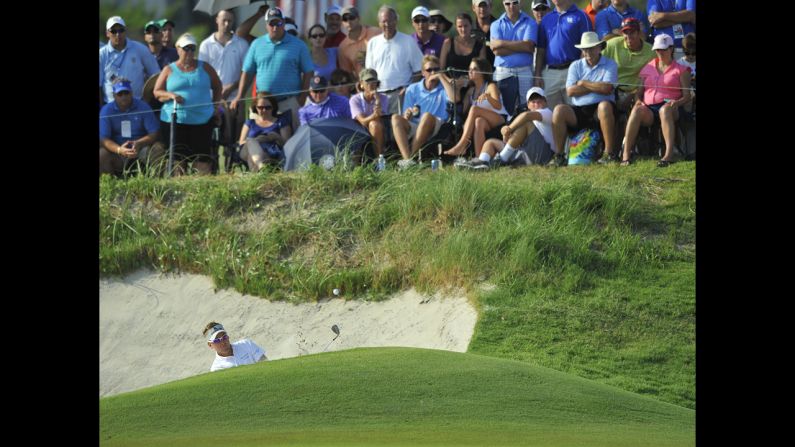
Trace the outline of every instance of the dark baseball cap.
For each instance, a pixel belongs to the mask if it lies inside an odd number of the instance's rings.
[[[325,77],[316,75],[311,79],[310,84],[310,90],[318,90],[327,88],[328,84],[328,82],[326,78]]]
[[[276,7],[272,7],[274,8],[269,8],[265,15],[265,22],[269,24],[271,20],[276,19],[284,19],[283,13],[282,13],[281,9],[280,9]]]

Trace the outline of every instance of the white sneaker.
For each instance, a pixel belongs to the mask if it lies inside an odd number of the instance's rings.
[[[468,163],[468,167],[471,169],[476,170],[486,170],[490,169],[490,163],[482,160],[478,158],[479,159],[473,159]]]
[[[408,168],[417,164],[417,162],[412,159],[402,159],[397,162],[397,165],[399,169],[403,170]]]

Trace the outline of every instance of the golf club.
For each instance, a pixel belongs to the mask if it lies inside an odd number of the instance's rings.
[[[340,330],[338,326],[339,325],[334,324],[331,328],[331,329],[336,335],[327,345],[323,351],[324,352],[326,352],[332,342],[338,338],[340,334]]]

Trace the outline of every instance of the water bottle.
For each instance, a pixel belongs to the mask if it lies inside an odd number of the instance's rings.
[[[376,167],[376,171],[379,172],[384,171],[386,167],[386,162],[385,158],[383,154],[380,154],[377,161]]]

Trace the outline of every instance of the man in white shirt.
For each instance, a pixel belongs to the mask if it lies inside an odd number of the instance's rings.
[[[211,372],[219,370],[268,360],[265,354],[265,351],[249,339],[244,339],[234,343],[230,343],[228,334],[220,323],[212,322],[205,327],[203,334],[208,335],[207,342],[208,346],[216,352],[216,356],[210,369]]]
[[[377,72],[381,85],[379,91],[387,95],[389,104],[389,114],[400,113],[400,105],[406,85],[421,79],[422,55],[415,40],[411,36],[397,31],[398,14],[392,7],[384,5],[378,11],[379,26],[383,33],[370,39],[367,46],[365,66],[373,69]]]
[[[250,44],[232,32],[235,17],[231,10],[223,10],[218,13],[215,20],[217,27],[217,31],[201,42],[199,49],[199,59],[208,63],[217,71],[222,83],[222,97],[224,101],[231,101],[235,99],[237,93],[242,70],[242,65]],[[240,132],[245,121],[245,108],[239,107],[235,110],[231,110],[224,104],[224,118],[221,130],[221,143],[226,147],[230,147],[240,138]]]

